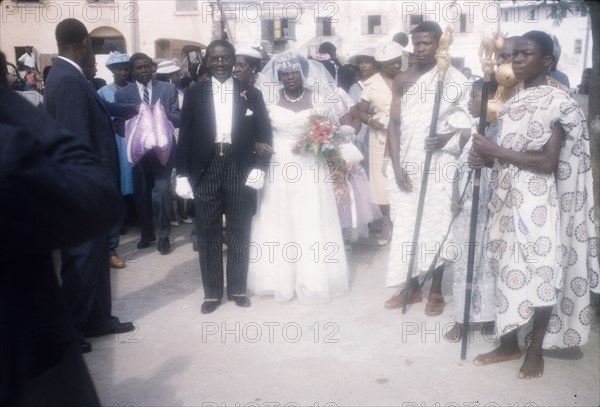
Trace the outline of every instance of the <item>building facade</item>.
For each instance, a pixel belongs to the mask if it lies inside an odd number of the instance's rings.
[[[482,37],[495,32],[506,32],[510,35],[518,35],[532,29],[539,29],[555,34],[560,40],[563,49],[558,68],[568,75],[573,86],[578,83],[583,69],[591,65],[591,43],[589,29],[589,18],[583,9],[574,14],[567,12],[558,28],[551,15],[553,4],[539,1],[516,2],[478,1],[397,1],[348,0],[344,1],[307,0],[282,1],[231,0],[4,0],[0,9],[0,48],[7,54],[8,60],[14,62],[24,51],[25,46],[32,45],[37,52],[39,69],[51,63],[50,57],[57,52],[54,36],[55,25],[61,20],[72,17],[84,22],[91,34],[100,71],[108,52],[115,50],[128,53],[143,52],[155,58],[182,58],[181,50],[187,45],[204,46],[215,38],[226,37],[237,46],[260,46],[271,54],[287,49],[296,49],[306,55],[314,54],[323,41],[333,42],[338,48],[338,56],[342,61],[353,52],[389,40],[398,32],[409,33],[412,28],[422,21],[430,20],[438,22],[444,29],[447,24],[454,25],[455,37],[450,50],[455,67],[470,67],[474,74],[482,74],[477,51]],[[100,76],[109,75],[105,70]]]

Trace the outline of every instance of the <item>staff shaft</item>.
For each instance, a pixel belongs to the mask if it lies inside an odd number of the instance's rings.
[[[476,169],[474,174],[473,183],[472,199],[470,223],[468,259],[467,267],[463,321],[463,327],[461,347],[461,358],[463,361],[466,357],[467,344],[470,322],[470,314],[472,295],[472,285],[474,268],[477,232],[477,222],[479,205],[481,169]],[[485,80],[482,87],[482,102],[478,127],[478,134],[485,134],[487,111],[490,82]]]
[[[409,262],[407,278],[403,294],[402,314],[406,312],[411,281],[413,277],[413,271],[415,263],[415,257],[419,251],[419,238],[425,199],[428,181],[429,171],[431,165],[432,155],[431,151],[427,151],[421,179],[421,184],[416,219],[413,234],[413,240],[414,249],[411,254]],[[443,80],[437,80],[436,92],[428,137],[435,137],[439,113],[443,87]]]

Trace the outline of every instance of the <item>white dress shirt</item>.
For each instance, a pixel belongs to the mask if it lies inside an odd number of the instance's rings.
[[[215,143],[231,143],[232,117],[233,112],[234,86],[233,78],[231,77],[222,83],[214,78],[211,79],[213,92],[213,99],[215,110],[216,134]]]
[[[21,57],[19,57],[18,61],[31,68],[35,68],[35,55],[32,51],[31,55],[27,53],[23,54]]]
[[[72,65],[85,77],[85,75],[83,72],[82,68],[75,62],[67,58],[62,56],[59,56],[57,57],[67,62]]]
[[[137,86],[140,97],[141,100],[144,101],[143,91],[144,87],[144,85],[139,82],[135,81],[136,85]],[[152,81],[150,80],[146,85],[148,90],[149,98],[149,103],[151,106],[152,102]]]

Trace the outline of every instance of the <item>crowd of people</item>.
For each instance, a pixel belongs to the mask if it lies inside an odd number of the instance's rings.
[[[533,378],[543,375],[542,348],[563,348],[583,345],[589,336],[589,291],[600,291],[588,130],[585,115],[563,86],[549,76],[555,69],[555,46],[549,34],[538,31],[504,39],[497,70],[511,73],[513,81],[492,80],[492,86],[506,87],[495,118],[478,134],[484,82],[467,78],[451,65],[442,77],[436,56],[447,40],[436,22],[422,22],[411,33],[354,53],[346,66],[338,61],[334,44],[322,43],[318,54],[307,58],[292,50],[267,57],[255,49],[237,49],[224,39],[209,43],[203,61],[186,77],[172,60],[155,65],[149,55],[112,53],[106,63],[115,81],[98,89],[90,82],[95,76],[95,59],[86,27],[79,21],[67,18],[56,26],[58,54],[48,75],[42,112],[26,106],[1,82],[1,126],[21,139],[1,139],[2,157],[14,157],[15,165],[2,165],[1,224],[6,236],[17,237],[24,229],[16,220],[35,215],[36,223],[27,229],[28,248],[15,247],[13,256],[0,260],[10,268],[22,260],[31,276],[1,274],[2,301],[9,310],[25,300],[14,297],[15,289],[42,274],[50,282],[43,296],[55,304],[54,317],[32,307],[19,310],[40,334],[40,343],[20,342],[26,333],[20,329],[2,331],[1,344],[18,348],[23,354],[4,363],[0,374],[12,376],[9,386],[0,388],[0,401],[35,400],[50,389],[28,379],[61,362],[65,380],[79,380],[81,391],[62,394],[82,404],[97,400],[80,355],[92,350],[85,338],[131,331],[135,326],[111,315],[110,268],[126,266],[117,254],[125,197],[130,196],[142,227],[137,247],[142,251],[157,241],[157,250],[165,256],[172,251],[169,238],[176,194],[181,202],[181,219],[193,218],[192,243],[198,252],[204,292],[203,315],[217,310],[225,295],[239,307],[251,307],[250,294],[272,296],[277,300],[322,303],[350,292],[348,249],[361,236],[376,235],[377,246],[391,246],[385,285],[403,289],[383,303],[388,310],[422,301],[423,273],[434,271],[425,311],[428,316],[442,315],[445,305],[441,284],[445,269],[453,271],[455,299],[464,296],[468,244],[476,244],[471,321],[495,323],[501,346],[474,359],[475,365],[483,365],[521,358],[516,332],[533,321],[533,327],[519,378]],[[152,127],[133,132],[131,122],[158,104],[170,128],[167,153],[136,139],[134,134],[155,132]],[[472,169],[483,169],[476,242],[470,242]],[[464,297],[454,310],[456,324],[446,339],[460,340]],[[49,250],[60,249],[60,288],[54,276]],[[54,358],[28,359],[24,353],[53,348]],[[436,85],[453,90],[436,99]],[[131,156],[143,146],[144,152],[133,166]],[[407,41],[412,40],[413,54],[406,52]],[[21,356],[29,362],[24,368],[18,365]],[[419,209],[421,189],[427,198]],[[427,171],[430,183],[421,182]],[[422,210],[420,226],[414,222]]]

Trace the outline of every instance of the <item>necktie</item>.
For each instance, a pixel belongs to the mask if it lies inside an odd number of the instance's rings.
[[[144,85],[143,90],[143,102],[144,102],[149,105],[150,103],[149,93],[147,85]]]

